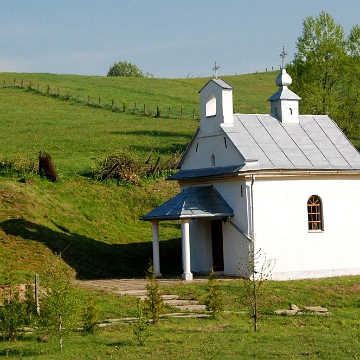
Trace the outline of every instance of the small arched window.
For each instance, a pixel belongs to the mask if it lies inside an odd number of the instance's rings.
[[[323,230],[323,218],[322,203],[321,198],[317,195],[314,195],[310,196],[307,202],[308,220],[308,230],[310,231],[319,230]]]
[[[211,166],[215,166],[215,156],[213,153],[211,156]]]
[[[206,106],[206,117],[215,116],[216,114],[216,98],[214,94],[210,94],[207,99]]]

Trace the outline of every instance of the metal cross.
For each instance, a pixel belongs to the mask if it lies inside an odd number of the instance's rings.
[[[284,60],[287,55],[287,51],[286,53],[283,45],[283,49],[281,54],[280,55],[281,59],[282,57],[282,65],[281,67],[283,70],[284,66]]]
[[[220,67],[220,65],[219,67],[217,63],[215,60],[215,65],[213,69],[211,69],[215,71],[215,77],[217,80],[217,71]]]

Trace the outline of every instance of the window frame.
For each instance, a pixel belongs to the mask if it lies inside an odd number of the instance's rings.
[[[308,226],[308,231],[311,232],[320,232],[324,231],[323,210],[323,206],[321,197],[317,195],[312,195],[308,198],[307,203]]]

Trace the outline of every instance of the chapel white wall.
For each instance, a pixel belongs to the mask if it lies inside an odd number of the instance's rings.
[[[211,156],[215,155],[215,166],[239,165],[244,163],[244,159],[230,140],[223,132],[218,132],[216,135],[200,136],[204,134],[201,133],[192,144],[188,151],[187,155],[182,164],[181,169],[195,169],[212,167]]]
[[[273,272],[273,279],[285,280],[312,277],[322,277],[340,275],[360,274],[360,241],[358,233],[358,214],[357,207],[360,200],[360,193],[358,187],[358,178],[351,180],[340,176],[329,178],[320,176],[311,178],[302,177],[287,179],[273,178],[269,180],[256,179],[254,186],[254,210],[255,240],[256,248],[267,254],[268,259],[276,259],[276,265]],[[308,230],[307,201],[311,195],[317,195],[321,197],[323,206],[324,231],[312,232]]]

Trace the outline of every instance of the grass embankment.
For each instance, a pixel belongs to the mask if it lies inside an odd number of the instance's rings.
[[[54,184],[24,175],[22,183],[7,179],[1,179],[0,230],[3,241],[1,267],[28,273],[41,270],[41,257],[34,255],[49,250],[53,253],[63,253],[63,257],[76,271],[79,278],[143,275],[151,253],[151,226],[138,218],[177,192],[177,185],[162,180],[142,182],[142,186],[119,186],[92,181],[89,177],[98,160],[111,155],[119,149],[128,149],[129,153],[143,164],[151,157],[147,167],[152,168],[159,156],[163,162],[184,151],[199,122],[191,117],[169,117],[164,113],[159,117],[111,109],[111,98],[117,104],[147,103],[147,107],[156,106],[178,108],[199,109],[198,92],[208,79],[149,79],[94,77],[48,74],[15,74],[3,73],[0,101],[0,160],[7,159],[20,166],[30,159],[36,163],[39,150],[51,155],[60,179]],[[267,97],[277,89],[274,83],[275,72],[228,77],[224,77],[234,88],[234,105],[237,111],[248,112],[267,112]],[[160,234],[163,248],[179,247],[179,225],[173,222],[168,224],[161,223]],[[102,97],[102,106],[89,106],[82,99],[88,96],[92,99]],[[175,272],[179,270],[181,252],[173,251],[175,255]],[[166,273],[166,261],[171,262],[166,255],[162,254],[162,269]],[[57,96],[58,89],[61,94],[72,93],[72,99],[65,101],[63,95]],[[45,95],[49,84],[49,95]]]

